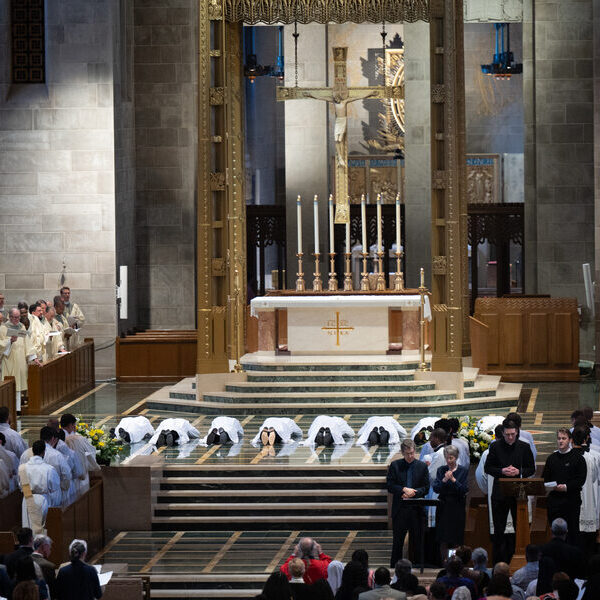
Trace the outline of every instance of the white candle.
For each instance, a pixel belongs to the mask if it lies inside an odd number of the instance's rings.
[[[396,252],[401,252],[401,213],[400,196],[399,192],[396,197],[396,244],[397,248]]]
[[[314,236],[315,250],[315,254],[319,254],[319,229],[318,206],[318,197],[315,193],[314,200]]]
[[[334,254],[334,218],[333,201],[333,197],[330,193],[329,200],[329,237],[330,247],[329,252]]]
[[[299,194],[297,197],[297,240],[298,254],[302,254],[302,228],[301,201],[301,197]]]
[[[421,267],[420,270],[420,287],[424,287],[425,282],[424,273],[424,268]]]
[[[379,193],[377,196],[377,251],[382,253],[382,228],[381,205],[381,196]]]
[[[350,223],[347,222],[345,225],[345,241],[346,253],[349,254],[350,252]]]
[[[366,212],[365,197],[363,193],[361,196],[361,215],[362,237],[362,251],[363,253],[367,252],[366,243],[367,245],[366,239],[367,241],[366,230]]]

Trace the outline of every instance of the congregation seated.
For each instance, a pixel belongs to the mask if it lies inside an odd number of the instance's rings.
[[[56,583],[57,597],[61,600],[96,600],[102,598],[102,590],[100,586],[98,574],[97,570],[85,562],[87,554],[87,544],[84,540],[74,539],[69,546],[70,563],[60,568],[56,578]]]
[[[327,569],[329,564],[333,559],[325,554],[317,542],[311,538],[307,537],[300,539],[292,554],[281,567],[281,571],[288,579],[292,578],[289,570],[289,564],[293,559],[298,558],[305,562],[306,569],[303,575],[303,579],[305,583],[310,584],[321,579],[327,579]]]
[[[289,564],[289,571],[291,578],[289,581],[293,600],[313,600],[317,599],[328,600],[334,600],[333,592],[325,579],[321,579],[309,584],[304,581],[304,576],[306,569],[305,561],[299,558],[293,558]]]
[[[409,596],[413,596],[419,594],[427,594],[426,589],[421,585],[419,583],[417,576],[412,573],[412,563],[407,559],[401,559],[397,561],[394,569],[396,581],[392,581],[391,586],[394,590],[405,592]]]

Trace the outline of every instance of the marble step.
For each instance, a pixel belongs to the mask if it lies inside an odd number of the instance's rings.
[[[357,360],[353,362],[343,362],[329,359],[329,357],[323,357],[319,362],[295,360],[285,361],[270,361],[250,362],[242,360],[241,364],[245,371],[251,372],[264,371],[349,371],[381,371],[416,370],[419,365],[418,359],[409,361],[383,361],[378,363],[376,360],[368,360],[363,361]]]
[[[349,392],[389,392],[422,391],[435,390],[435,381],[413,381],[394,381],[382,382],[376,381],[354,382],[347,381],[325,382],[247,382],[225,385],[225,391],[230,392],[260,394],[270,394],[274,393],[281,394],[316,393],[322,392],[326,393]]]
[[[380,487],[373,489],[363,489],[359,488],[349,489],[281,489],[277,490],[261,488],[257,489],[245,489],[236,491],[236,495],[232,496],[231,490],[227,489],[197,490],[162,490],[157,493],[157,505],[172,502],[177,502],[181,499],[191,498],[208,502],[234,502],[242,498],[249,502],[267,502],[272,498],[276,499],[290,497],[297,499],[304,498],[308,499],[321,497],[326,501],[331,501],[336,499],[357,497],[362,498],[366,496],[381,497],[387,495],[387,490]]]
[[[155,503],[153,508],[157,516],[173,511],[188,512],[196,514],[200,514],[204,511],[215,513],[242,513],[248,516],[256,515],[257,511],[264,512],[278,511],[301,512],[311,510],[316,514],[320,511],[325,510],[329,511],[334,510],[339,514],[346,510],[387,510],[387,502],[363,502],[334,502],[330,503],[314,502],[277,502],[265,503],[258,508],[256,503],[212,503],[206,502],[190,503]]]
[[[182,589],[178,588],[170,589],[158,589],[152,588],[151,596],[153,599],[168,600],[175,600],[196,598],[206,600],[234,599],[251,598],[255,598],[261,591],[261,587],[250,589]]]
[[[332,492],[339,490],[341,486],[348,486],[361,491],[372,489],[380,490],[385,483],[385,474],[378,476],[367,477],[363,476],[345,477],[313,477],[308,481],[293,477],[229,477],[225,478],[213,477],[198,478],[194,477],[173,477],[160,479],[160,493],[170,492],[176,495],[184,491],[192,496],[194,492],[204,491],[208,493],[213,492],[231,493],[235,491],[236,495],[258,486],[263,486],[265,492],[270,491],[275,495],[279,492],[291,494],[295,492],[308,491],[312,492],[315,485],[319,485],[322,491],[330,490]]]

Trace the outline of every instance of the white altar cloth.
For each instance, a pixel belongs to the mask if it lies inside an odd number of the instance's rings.
[[[417,310],[420,306],[420,297],[417,293],[407,295],[338,295],[308,296],[299,295],[295,296],[265,296],[257,297],[251,300],[251,316],[256,317],[260,311],[272,311],[276,309],[291,308],[331,308],[335,307],[354,308],[391,308]],[[429,296],[425,295],[425,320],[431,320],[431,313]]]

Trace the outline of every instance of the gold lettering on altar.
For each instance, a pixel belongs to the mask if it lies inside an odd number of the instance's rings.
[[[354,327],[348,325],[348,323],[346,320],[340,319],[340,314],[337,310],[335,314],[335,319],[330,319],[326,321],[326,325],[324,327],[320,328],[328,334],[326,335],[336,335],[336,346],[340,346],[340,336],[347,335],[352,331],[354,331]]]

